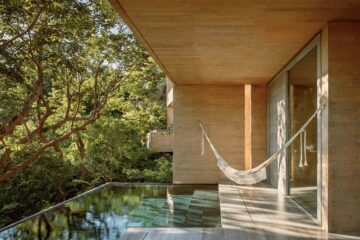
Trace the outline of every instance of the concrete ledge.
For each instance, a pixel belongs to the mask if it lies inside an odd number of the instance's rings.
[[[155,130],[147,134],[147,147],[152,150],[156,152],[173,152],[173,135],[172,131],[168,130],[158,131],[159,130]]]

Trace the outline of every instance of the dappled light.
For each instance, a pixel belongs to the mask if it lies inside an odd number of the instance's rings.
[[[287,103],[286,105],[284,98],[276,103],[277,123],[277,135],[276,137],[277,149],[281,149],[284,145],[287,139],[287,133],[286,128],[287,124],[286,119],[287,109],[286,111]],[[286,184],[286,156],[287,150],[285,150],[278,156],[277,160],[278,180],[278,189],[280,194],[283,195],[285,194]]]
[[[243,239],[262,239],[266,238],[277,239],[331,239],[347,239],[347,236],[334,235],[325,233],[319,226],[294,203],[290,199],[278,196],[277,190],[264,183],[261,183],[255,186],[244,186],[228,184],[221,184],[219,187],[220,199],[220,203],[222,214],[222,222],[224,230],[221,236],[229,236],[246,237]],[[232,231],[227,232],[228,228]],[[216,236],[216,231],[213,236]]]

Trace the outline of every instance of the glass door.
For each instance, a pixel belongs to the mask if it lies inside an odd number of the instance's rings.
[[[317,120],[315,117],[311,122],[306,129],[293,143],[290,150],[289,166],[288,173],[289,174],[290,194],[291,198],[315,218],[317,218],[318,200],[319,193],[318,178],[318,150],[317,141],[318,137],[317,126]],[[297,133],[303,125],[317,109],[317,86],[318,64],[317,50],[316,47],[298,62],[288,71],[289,87],[289,99],[290,137]]]

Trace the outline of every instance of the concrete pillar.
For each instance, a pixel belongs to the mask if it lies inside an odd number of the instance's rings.
[[[322,136],[322,217],[324,227],[330,232],[345,233],[360,232],[360,128],[358,123],[360,116],[360,23],[352,22],[330,22],[326,28],[322,31],[322,82],[321,87],[322,101],[327,103],[327,108],[323,111],[321,120]]]

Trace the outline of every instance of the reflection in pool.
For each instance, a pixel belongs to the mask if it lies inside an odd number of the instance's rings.
[[[112,184],[100,190],[70,201],[59,207],[0,232],[0,239],[119,239],[127,228],[136,227],[219,227],[221,225],[218,195],[216,186],[168,185],[123,185]]]

